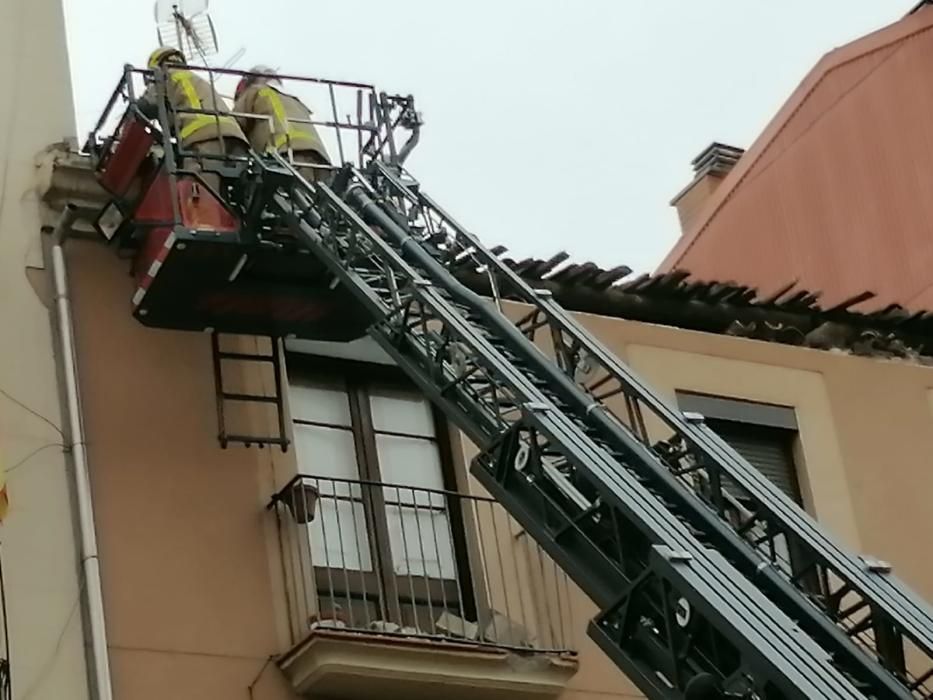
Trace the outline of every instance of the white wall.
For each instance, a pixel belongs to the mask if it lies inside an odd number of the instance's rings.
[[[0,388],[60,427],[62,423],[48,311],[27,277],[27,266],[41,266],[40,207],[33,188],[35,155],[50,143],[73,137],[75,128],[61,0],[0,0],[0,201]],[[9,468],[36,450],[41,450],[7,475],[11,507],[0,533],[10,626],[14,697],[32,700],[82,700],[87,694],[78,564],[72,520],[69,474],[58,431],[0,394],[0,458]],[[31,279],[43,282],[42,273],[32,270]]]

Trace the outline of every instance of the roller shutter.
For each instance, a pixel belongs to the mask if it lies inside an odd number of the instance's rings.
[[[795,436],[795,431],[784,429],[723,420],[707,419],[708,425],[774,484],[799,504],[801,501],[796,469],[793,459],[793,443]]]

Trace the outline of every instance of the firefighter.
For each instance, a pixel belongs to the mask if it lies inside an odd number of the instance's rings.
[[[324,146],[314,126],[310,122],[311,110],[296,97],[282,91],[282,84],[274,70],[264,66],[257,66],[242,78],[236,88],[234,109],[238,120],[253,149],[258,152],[276,151],[285,155],[287,160],[290,151],[293,161],[305,177],[311,181],[320,181],[330,173],[327,169],[310,167],[306,164],[330,166],[331,162]]]
[[[169,47],[161,47],[152,52],[148,61],[148,69],[162,68],[167,71],[166,88],[168,104],[175,113],[176,136],[181,151],[186,151],[201,155],[246,157],[249,151],[249,143],[236,120],[229,113],[229,108],[207,79],[187,69],[185,57],[179,50]],[[155,118],[158,114],[158,94],[155,84],[151,84],[137,103],[141,111],[149,118]],[[201,176],[215,191],[220,191],[220,177],[217,173],[202,172]],[[209,169],[215,159],[203,159],[199,166]],[[207,113],[193,113],[178,110],[202,110]],[[189,168],[192,163],[186,162],[183,167]]]

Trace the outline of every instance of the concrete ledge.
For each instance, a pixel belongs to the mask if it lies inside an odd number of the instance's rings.
[[[490,700],[553,698],[563,692],[579,666],[575,656],[537,653],[532,650],[526,653],[447,642],[356,633],[317,630],[279,660],[279,666],[298,693],[308,697],[324,697],[336,700],[367,700],[375,696],[383,700],[473,700],[478,697]]]

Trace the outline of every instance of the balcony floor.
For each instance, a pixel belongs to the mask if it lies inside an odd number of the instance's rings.
[[[361,700],[378,696],[382,700],[474,700],[479,697],[489,700],[548,698],[559,696],[577,669],[576,656],[534,652],[520,653],[508,649],[451,642],[344,631],[317,629],[278,661],[279,666],[298,692],[304,696],[337,700]]]

